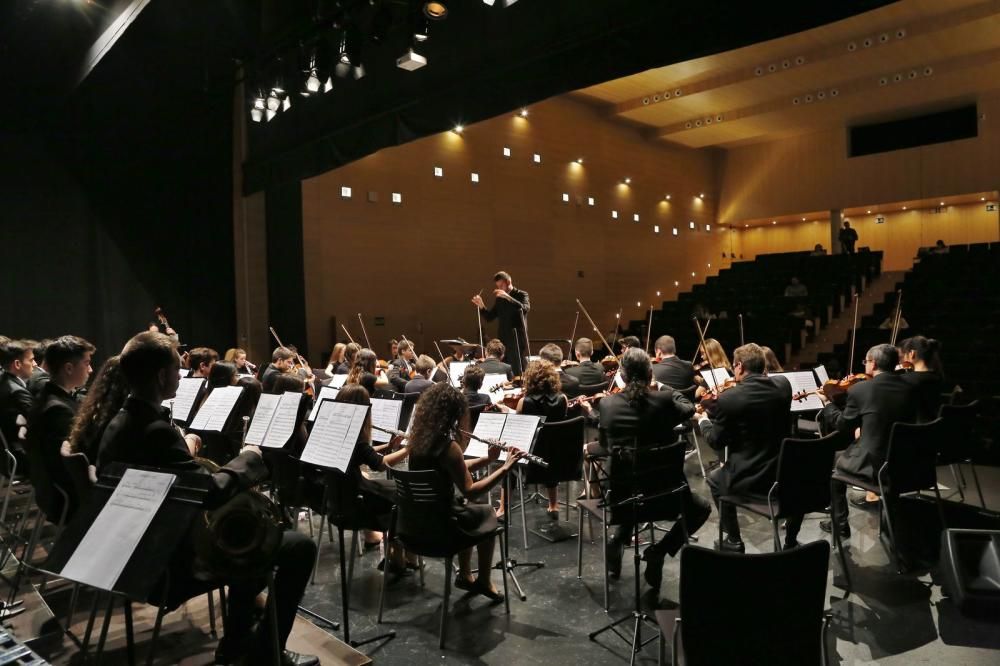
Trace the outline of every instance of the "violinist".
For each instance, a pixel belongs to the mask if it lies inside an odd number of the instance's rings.
[[[441,363],[437,365],[436,371],[431,379],[436,382],[449,381],[450,375],[450,365],[454,362],[468,362],[472,360],[471,356],[466,354],[466,349],[474,346],[459,338],[450,343],[451,353],[442,359]]]
[[[388,379],[396,392],[404,392],[406,384],[417,375],[415,367],[416,355],[412,345],[407,339],[397,343],[397,348],[398,356],[389,364]]]
[[[485,346],[486,358],[479,364],[485,374],[504,374],[509,381],[515,377],[511,366],[503,361],[506,352],[506,348],[503,342],[495,338],[488,341]]]
[[[564,368],[564,375],[572,377],[579,381],[580,385],[594,386],[599,384],[606,383],[607,379],[602,366],[592,361],[593,349],[593,342],[590,338],[581,337],[576,342],[574,349],[577,364]]]
[[[765,346],[760,346],[765,356],[765,374],[778,373],[783,373],[784,371],[782,366],[773,350],[769,347]]]
[[[436,368],[434,361],[431,357],[422,354],[416,360],[414,365],[415,373],[414,378],[408,381],[404,388],[404,393],[421,393],[435,384],[430,379]]]
[[[272,354],[272,361],[265,369],[261,377],[261,382],[264,392],[269,393],[277,377],[292,370],[295,356],[292,351],[285,347],[276,347]]]
[[[219,358],[218,352],[213,349],[205,347],[197,347],[189,351],[188,358],[189,356],[190,377],[208,378],[211,372],[212,368]]]
[[[658,337],[654,344],[655,354],[652,369],[655,380],[674,389],[683,391],[695,385],[695,374],[692,364],[676,356],[676,344],[674,338],[668,335]]]
[[[541,359],[548,361],[554,366],[559,377],[562,389],[566,396],[570,398],[579,396],[581,382],[575,377],[566,373],[562,367],[563,355],[561,348],[557,345],[553,343],[548,343],[539,350],[539,355]]]
[[[470,409],[489,406],[493,403],[489,394],[479,391],[482,387],[485,377],[485,373],[480,365],[471,365],[466,367],[461,380],[461,390],[467,401]]]
[[[904,380],[917,387],[919,402],[918,423],[925,423],[933,420],[937,417],[942,400],[941,396],[945,389],[942,367],[940,356],[940,343],[935,339],[917,336],[904,339],[900,345],[901,364],[912,369],[911,373],[906,371],[902,376]]]
[[[378,371],[376,354],[372,350],[365,348],[358,352],[354,365],[348,375],[344,385],[359,384],[365,388],[370,395],[374,395],[376,388],[390,389],[390,383],[383,373]]]
[[[495,288],[494,292],[495,300],[492,308],[487,309],[482,297],[477,294],[472,301],[480,310],[482,316],[489,322],[498,320],[498,337],[508,350],[515,350],[508,358],[514,375],[521,375],[523,366],[523,355],[527,353],[526,317],[530,309],[529,293],[514,287],[509,273],[501,271],[494,275]]]
[[[758,345],[752,343],[736,348],[733,357],[735,386],[719,394],[710,419],[706,413],[698,413],[697,420],[702,434],[710,446],[720,453],[728,447],[728,456],[723,465],[711,472],[707,478],[713,499],[718,507],[718,498],[727,495],[747,496],[765,501],[776,478],[778,458],[782,441],[789,433],[792,390],[786,378],[764,376],[765,364],[764,353]],[[716,546],[721,551],[743,553],[745,549],[733,504],[725,504],[719,515],[726,538]],[[785,548],[795,547],[802,516],[788,519]]]
[[[890,344],[880,344],[871,348],[865,356],[865,373],[873,379],[854,384],[846,391],[846,404],[842,409],[832,402],[825,405],[820,417],[826,431],[838,431],[853,440],[856,429],[860,428],[860,437],[839,454],[834,467],[848,474],[875,482],[876,476],[886,458],[892,426],[897,422],[912,423],[916,422],[919,402],[916,386],[894,372],[899,360],[898,350]],[[847,520],[848,512],[845,484],[832,482],[832,504],[839,523],[836,527],[844,538],[851,536]],[[820,528],[827,532],[832,532],[832,521],[821,521]],[[826,397],[821,394],[821,399],[826,403]]]
[[[361,346],[356,343],[352,342],[346,345],[344,352],[343,360],[340,363],[335,369],[334,374],[348,374],[353,366],[358,353],[361,349]]]
[[[347,345],[344,343],[336,343],[331,352],[326,369],[326,373],[329,375],[337,374],[336,372],[339,366],[344,360],[345,353]]]
[[[641,343],[638,337],[633,335],[629,335],[621,338],[619,341],[621,351],[620,354],[623,354],[631,348],[641,348]]]
[[[696,371],[708,368],[724,368],[732,373],[733,369],[721,344],[715,338],[706,338],[703,345],[699,345],[698,356],[701,360],[693,366]],[[704,384],[703,378],[696,377],[696,381],[700,384]]]

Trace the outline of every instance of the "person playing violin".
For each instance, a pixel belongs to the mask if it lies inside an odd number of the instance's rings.
[[[482,386],[485,378],[485,373],[480,365],[471,365],[465,368],[461,381],[461,390],[467,401],[470,409],[486,407],[492,404],[490,395],[481,391]]]
[[[926,423],[937,418],[945,387],[942,364],[940,358],[940,343],[935,339],[922,336],[913,336],[900,342],[900,362],[903,367],[913,370],[902,375],[903,379],[917,387],[919,399],[918,423]]]
[[[518,350],[514,353],[507,356],[514,375],[521,375],[523,366],[522,355],[527,353],[526,317],[530,309],[529,293],[514,287],[510,274],[502,270],[494,275],[495,288],[494,295],[496,299],[492,308],[487,309],[481,296],[477,294],[472,301],[480,310],[483,317],[489,322],[498,320],[498,337],[508,350]]]
[[[513,379],[514,375],[511,365],[503,362],[506,352],[506,348],[503,342],[495,338],[489,340],[485,346],[486,358],[479,365],[483,370],[485,374],[501,374],[506,375],[508,381]]]
[[[539,355],[541,359],[549,361],[555,367],[561,383],[563,392],[569,398],[580,396],[580,388],[581,382],[575,377],[565,372],[562,366],[563,358],[563,354],[561,348],[557,345],[553,343],[548,343],[539,350]]]
[[[593,349],[593,342],[590,338],[581,337],[576,342],[574,349],[577,364],[564,368],[564,374],[571,376],[579,381],[580,385],[592,386],[605,383],[607,379],[602,366],[592,361]]]
[[[711,447],[720,453],[728,448],[728,456],[723,464],[708,475],[708,483],[717,508],[719,497],[727,495],[749,496],[764,501],[776,478],[778,456],[782,440],[789,434],[790,413],[792,393],[791,386],[785,378],[764,376],[765,358],[761,346],[751,343],[737,348],[733,355],[734,387],[719,394],[710,418],[705,412],[696,416],[702,434]],[[716,547],[722,551],[743,553],[745,549],[733,504],[724,504],[719,516],[726,536]],[[794,547],[801,522],[801,516],[787,521],[786,547]]]
[[[653,362],[653,377],[661,384],[683,391],[689,389],[695,385],[695,374],[692,364],[676,356],[676,344],[674,338],[668,335],[658,337],[654,344],[655,352],[655,358]]]
[[[415,365],[416,359],[416,355],[412,345],[407,339],[397,344],[398,355],[390,364],[387,378],[396,392],[403,392],[407,382],[416,376],[416,370]]]

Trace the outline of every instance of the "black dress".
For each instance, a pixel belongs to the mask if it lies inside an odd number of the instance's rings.
[[[468,502],[465,497],[457,493],[457,488],[451,507],[452,515],[455,519],[458,533],[455,535],[459,541],[467,541],[469,546],[473,545],[497,528],[498,524],[496,514],[490,504],[478,504]],[[438,457],[434,457],[411,454],[409,458],[409,466],[411,471],[433,470],[450,481],[451,477],[444,465],[442,459],[449,447],[446,446]]]
[[[536,394],[532,395],[526,395],[523,399],[521,414],[527,415],[544,416],[546,423],[561,421],[566,419],[568,402],[566,396],[562,393],[547,395]],[[548,488],[556,488],[559,482],[546,477],[547,470],[543,469],[533,470],[533,474]]]

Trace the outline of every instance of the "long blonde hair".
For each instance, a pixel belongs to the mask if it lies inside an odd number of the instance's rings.
[[[732,373],[732,366],[721,344],[715,338],[707,338],[701,352],[703,358],[709,361],[711,367],[718,368],[725,368]]]

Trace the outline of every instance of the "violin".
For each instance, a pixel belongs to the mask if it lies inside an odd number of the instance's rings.
[[[620,366],[620,357],[609,355],[603,358],[600,362],[606,374],[610,376],[617,372]]]
[[[696,407],[696,413],[706,413],[715,407],[720,394],[736,386],[738,382],[733,378],[728,378],[709,391],[702,395]]]
[[[862,381],[872,379],[869,375],[862,373],[857,373],[846,377],[840,380],[829,380],[823,384],[820,388],[812,391],[806,391],[793,395],[793,400],[797,401],[801,401],[810,395],[815,394],[824,396],[831,402],[846,394],[847,390],[852,386]]]

